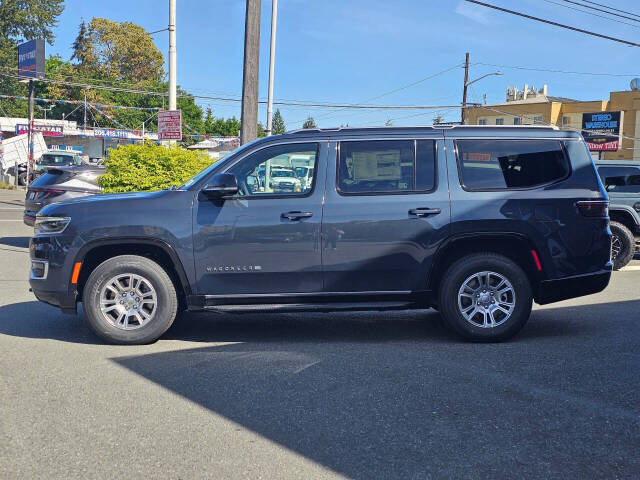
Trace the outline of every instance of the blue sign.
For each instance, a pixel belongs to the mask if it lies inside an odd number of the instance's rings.
[[[18,45],[18,72],[22,81],[27,80],[45,78],[45,42],[41,39],[36,39]]]

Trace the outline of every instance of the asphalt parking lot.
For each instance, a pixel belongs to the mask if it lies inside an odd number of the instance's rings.
[[[243,316],[184,314],[160,341],[152,345],[129,347],[104,345],[92,335],[80,317],[69,316],[38,302],[28,290],[28,240],[32,230],[21,223],[21,193],[0,191],[0,478],[225,478],[234,479],[390,478],[407,479],[444,478],[639,478],[640,459],[640,260],[615,275],[609,288],[601,294],[534,309],[531,320],[518,337],[504,344],[465,344],[442,327],[436,312],[247,315]]]

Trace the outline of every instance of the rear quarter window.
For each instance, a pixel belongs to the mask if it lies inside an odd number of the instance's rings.
[[[640,193],[640,168],[632,166],[627,167],[625,166],[608,166],[604,167],[599,167],[598,172],[608,192],[623,193]]]
[[[492,140],[457,140],[456,145],[461,183],[467,190],[501,190],[531,188],[552,183],[566,178],[570,172],[570,165],[563,149],[562,142],[555,140]]]

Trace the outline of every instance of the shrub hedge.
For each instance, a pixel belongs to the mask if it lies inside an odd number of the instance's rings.
[[[159,146],[150,141],[143,144],[120,145],[117,149],[111,149],[105,162],[106,166],[106,173],[99,179],[99,183],[103,188],[105,193],[161,190],[180,185],[193,176],[208,166],[214,161],[204,153],[184,149],[177,146]]]

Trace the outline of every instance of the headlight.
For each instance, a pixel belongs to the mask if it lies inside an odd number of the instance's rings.
[[[41,216],[37,216],[34,225],[35,235],[44,234],[57,234],[62,233],[70,222],[71,218],[69,217]]]

